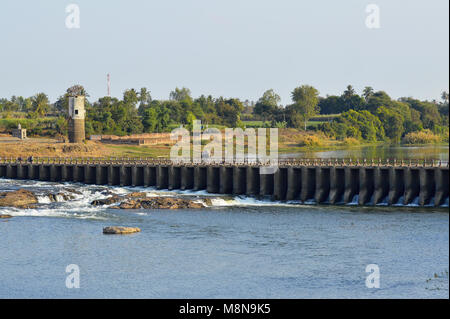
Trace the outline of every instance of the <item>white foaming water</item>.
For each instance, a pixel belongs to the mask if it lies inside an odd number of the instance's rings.
[[[61,202],[65,201],[64,197],[61,195],[56,195],[55,198],[57,202]]]
[[[131,188],[122,188],[129,192],[145,192],[147,197],[165,197],[186,196],[190,197],[195,196],[200,196],[204,198],[210,198],[210,205],[206,204],[203,200],[199,199],[199,201],[208,207],[220,207],[243,206],[281,206],[290,207],[302,204],[300,201],[291,201],[282,203],[280,202],[275,202],[268,200],[263,200],[245,196],[234,196],[209,193],[205,190],[193,191],[195,190],[174,190],[170,191],[166,190],[159,190],[154,187],[135,187]],[[315,204],[314,200],[303,203],[306,204]],[[115,189],[116,187],[110,189]]]
[[[373,193],[369,201],[369,204],[372,205],[374,204],[374,195]]]
[[[93,200],[104,198],[110,196],[104,193],[110,189],[107,187],[89,186],[80,184],[58,183],[35,181],[0,180],[0,190],[8,190],[25,189],[35,192],[38,202],[35,208],[25,209],[6,207],[0,209],[0,213],[15,216],[52,217],[61,217],[101,219],[106,218],[100,208],[90,205]],[[55,196],[56,201],[53,203],[48,194],[54,194],[56,193],[62,193]],[[72,200],[64,200],[63,194],[73,196]],[[118,189],[117,192],[113,190],[113,193],[125,193],[129,191]]]
[[[315,200],[316,199],[307,199],[304,203],[304,204],[309,205],[313,205],[317,204]]]
[[[47,204],[51,203],[51,201],[49,197],[50,196],[41,195],[43,196],[37,196],[38,203],[41,204]]]
[[[274,202],[269,200],[263,200],[250,197],[241,196],[231,197],[227,198],[221,197],[210,198],[211,203],[211,207],[230,207],[234,206],[239,207],[263,206],[284,207],[302,207],[314,205],[316,201],[306,202],[302,203],[301,201]],[[215,196],[221,196],[216,194]]]
[[[386,196],[380,201],[381,202],[375,205],[377,206],[388,206],[388,196]]]
[[[413,201],[406,206],[410,207],[415,207],[419,206],[419,197],[417,197],[419,196],[415,197]]]
[[[228,206],[236,206],[238,202],[234,199],[227,199],[229,200],[222,198],[212,198],[211,201],[211,206],[223,207]]]
[[[359,201],[359,195],[357,194],[356,193],[353,197],[351,202],[346,204],[346,205],[353,206],[358,205]]]
[[[38,201],[37,207],[33,209],[3,208],[0,209],[0,214],[9,214],[13,216],[30,216],[80,218],[103,219],[107,219],[111,214],[105,211],[116,204],[97,206],[91,205],[92,201],[106,198],[115,195],[124,195],[134,192],[144,192],[148,198],[157,197],[182,197],[184,196],[192,198],[195,202],[200,203],[207,207],[242,207],[263,206],[286,207],[299,207],[312,206],[316,205],[315,199],[311,199],[304,202],[297,200],[293,200],[285,202],[275,202],[268,199],[259,199],[251,197],[241,196],[229,196],[218,194],[212,194],[208,193],[204,190],[200,191],[186,190],[158,190],[154,187],[126,187],[89,185],[74,183],[57,183],[38,181],[21,181],[0,179],[0,191],[9,191],[19,189],[27,189],[32,191],[37,195]],[[56,202],[52,202],[48,194],[62,194],[70,196],[74,198],[70,200],[65,200],[63,195],[55,195]],[[357,193],[347,205],[353,206],[358,205],[359,197]],[[387,196],[385,199],[376,206],[383,206],[387,205]],[[403,197],[400,197],[396,206],[403,206]],[[408,206],[414,206],[418,205],[418,198],[417,198]],[[448,197],[445,202],[441,207],[448,207]]]
[[[2,179],[0,182],[0,190],[9,191],[19,189],[28,189],[36,194],[38,201],[36,208],[29,209],[9,208],[4,208],[0,209],[0,213],[15,216],[48,217],[57,217],[91,219],[107,219],[109,214],[105,211],[110,207],[118,204],[95,206],[91,205],[92,201],[106,198],[113,195],[124,195],[134,192],[144,192],[148,198],[157,197],[172,197],[176,196],[201,197],[193,201],[202,204],[207,207],[256,206],[287,206],[291,207],[301,203],[280,203],[248,197],[242,196],[229,197],[218,194],[210,194],[205,191],[179,190],[170,191],[164,190],[158,190],[154,187],[147,188],[141,187],[115,187],[79,184],[77,183],[58,183],[39,181],[28,181],[6,180]],[[55,196],[56,201],[52,201],[48,194],[61,194]],[[70,196],[74,199],[65,200],[62,194]],[[212,200],[206,204],[204,198],[206,197]]]
[[[429,201],[429,203],[424,206],[426,207],[434,207],[435,197],[433,196]]]
[[[392,205],[395,206],[404,206],[404,196],[400,196],[396,204]]]

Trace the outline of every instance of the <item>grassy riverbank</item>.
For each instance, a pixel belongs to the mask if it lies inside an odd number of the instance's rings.
[[[32,138],[22,141],[6,135],[0,138],[0,157],[26,157],[30,156],[41,157],[150,157],[154,158],[161,157],[169,157],[172,144],[166,142],[155,145],[147,145],[107,144],[94,141],[86,141],[85,143],[76,145],[72,144],[64,143],[55,139],[43,138]],[[322,132],[306,132],[293,129],[280,129],[278,133],[278,150],[279,154],[293,154],[298,153],[307,154],[317,152],[347,150],[370,149],[370,157],[377,158],[381,148],[391,147],[410,146],[448,146],[448,141],[447,143],[433,139],[433,143],[423,143],[426,139],[417,138],[413,141],[418,143],[404,145],[381,142],[368,143],[352,138],[347,138],[343,140],[339,140],[326,137]],[[203,144],[207,144],[206,140]]]

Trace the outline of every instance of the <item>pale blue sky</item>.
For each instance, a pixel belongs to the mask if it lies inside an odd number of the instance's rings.
[[[184,86],[190,88],[195,97],[204,94],[257,100],[266,89],[272,88],[281,95],[283,104],[290,103],[290,93],[294,87],[304,84],[314,85],[323,97],[327,94],[339,94],[351,83],[359,93],[367,85],[387,91],[392,97],[411,96],[423,99],[439,99],[442,90],[449,90],[449,0],[372,0],[368,1],[354,0],[337,1],[333,0],[306,1],[292,0],[220,0],[108,1],[98,0],[46,1],[0,0],[0,98],[15,95],[30,96],[40,91],[46,92],[52,101],[65,92],[66,88],[76,83],[83,84],[93,99],[106,95],[106,73],[111,73],[112,96],[120,97],[126,88],[148,87],[155,99],[167,99],[172,88]],[[369,2],[380,6],[381,29],[369,29],[365,26],[366,6]],[[65,6],[74,2],[80,6],[81,29],[67,29]]]

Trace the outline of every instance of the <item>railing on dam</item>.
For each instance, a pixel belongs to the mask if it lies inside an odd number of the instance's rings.
[[[184,165],[188,166],[197,165],[249,165],[254,166],[273,165],[268,160],[250,160],[246,158],[239,160],[230,161],[203,160],[199,163],[195,163],[190,160],[171,160],[170,158],[128,157],[44,157],[22,158],[0,158],[0,163],[27,163],[50,164],[138,164],[161,165]],[[448,161],[432,159],[411,159],[407,160],[403,159],[381,159],[337,158],[280,158],[276,160],[278,165],[282,165],[331,166],[404,166],[427,167],[441,167],[450,165]]]
[[[225,162],[179,163],[173,162],[166,158],[70,158],[41,157],[24,159],[9,158],[0,159],[0,178],[36,180],[58,182],[79,182],[89,184],[152,187],[159,189],[204,190],[210,193],[269,197],[275,200],[299,201],[305,203],[330,204],[387,205],[405,205],[439,207],[448,206],[449,196],[449,188],[448,163],[437,160],[403,160],[313,159],[285,158],[278,161],[277,169],[268,174],[263,168],[268,163],[256,162],[224,163]]]

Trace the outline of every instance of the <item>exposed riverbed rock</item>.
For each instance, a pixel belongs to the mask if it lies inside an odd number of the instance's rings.
[[[134,192],[130,193],[124,196],[127,198],[146,198],[147,196],[147,194],[143,192]]]
[[[12,218],[12,216],[7,214],[0,214],[0,219],[3,219]]]
[[[210,198],[206,198],[203,200],[206,205],[208,206],[212,206],[212,199]]]
[[[109,226],[104,228],[103,229],[103,233],[106,234],[129,234],[139,232],[141,231],[141,229],[136,227],[132,227],[114,226]]]
[[[188,209],[198,209],[206,207],[202,203],[196,202],[193,200],[180,198],[160,197],[155,197],[151,198],[139,198],[127,199],[119,205],[111,208],[126,209]]]
[[[34,208],[38,201],[36,196],[33,192],[24,189],[20,189],[16,191],[0,193],[0,207],[5,207],[28,208]]]
[[[95,206],[110,205],[118,202],[122,199],[117,195],[113,195],[113,196],[108,197],[104,199],[100,199],[92,201],[91,204],[91,205]]]
[[[63,193],[57,193],[55,194],[49,194],[47,195],[49,198],[51,202],[66,201],[73,200],[75,197],[72,195],[67,194]]]

